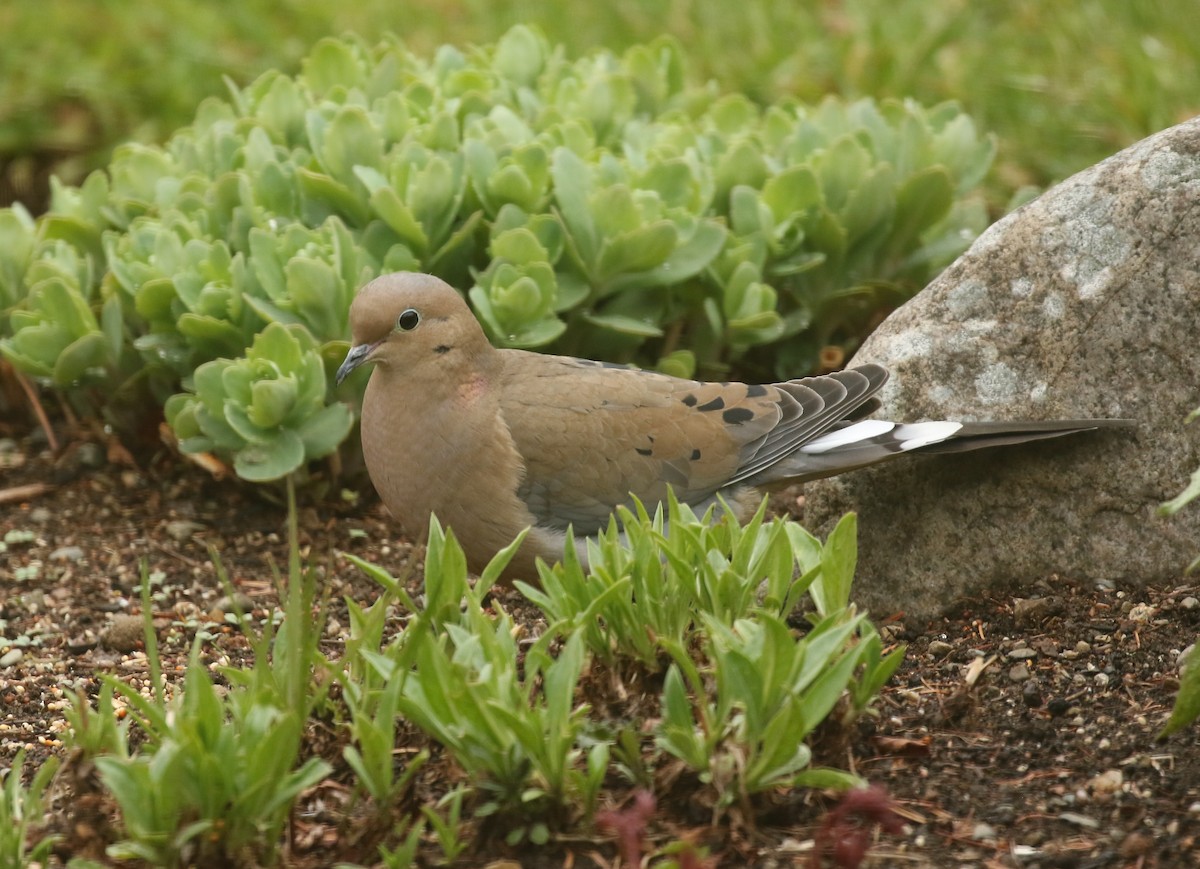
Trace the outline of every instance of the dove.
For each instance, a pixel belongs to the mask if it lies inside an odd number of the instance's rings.
[[[493,347],[461,294],[437,277],[405,271],[376,278],[357,292],[350,309],[352,345],[336,376],[339,384],[360,365],[373,365],[361,408],[361,441],[368,473],[383,502],[409,536],[423,540],[432,514],[455,534],[476,574],[526,527],[529,533],[505,572],[505,578],[537,579],[536,560],[560,561],[570,528],[586,565],[585,537],[605,529],[614,510],[638,499],[652,512],[669,491],[699,512],[720,503],[742,521],[757,509],[764,490],[829,476],[912,453],[955,452],[1061,436],[1093,429],[1131,425],[1131,420],[1090,419],[1031,422],[894,422],[866,418],[879,404],[875,395],[890,376],[883,366],[867,364],[839,372],[770,384],[695,381],[590,360]]]

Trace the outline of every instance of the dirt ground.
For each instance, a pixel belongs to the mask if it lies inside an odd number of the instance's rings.
[[[1200,865],[1200,726],[1158,744],[1153,740],[1175,697],[1178,653],[1200,635],[1200,587],[1182,578],[1177,588],[1118,588],[1046,577],[1030,585],[1027,598],[957,602],[944,619],[920,631],[905,625],[902,614],[873,613],[889,639],[909,644],[905,662],[877,705],[879,717],[863,721],[847,739],[817,747],[827,763],[848,767],[887,790],[905,824],[899,833],[877,835],[867,866],[1167,867]],[[274,604],[269,560],[286,565],[284,510],[228,480],[220,481],[162,449],[134,460],[101,440],[59,431],[66,444],[53,456],[41,429],[22,420],[0,424],[0,494],[28,486],[0,505],[0,622],[0,767],[24,746],[35,764],[63,750],[67,697],[79,689],[94,694],[101,673],[136,681],[146,677],[136,586],[143,558],[154,575],[164,670],[181,672],[192,637],[222,596],[207,548],[218,550],[236,586],[261,611]],[[660,790],[646,836],[653,847],[689,836],[710,849],[709,866],[809,866],[815,832],[835,799],[810,792],[770,795],[754,823],[710,823],[691,784],[678,780]],[[306,557],[321,568],[331,607],[325,652],[336,656],[347,622],[342,595],[367,602],[378,590],[334,551],[350,551],[402,575],[411,552],[371,493],[349,501],[334,492],[302,509],[301,535]],[[350,777],[339,752],[346,736],[334,726],[314,729],[309,749],[335,764],[334,778],[305,795],[293,823],[286,865],[327,866],[346,859],[369,863],[351,819],[327,810]],[[69,764],[57,781],[46,827],[63,835],[58,857],[82,853],[99,859],[115,837],[112,807],[102,794],[72,791],[84,777]],[[465,865],[610,866],[617,856],[611,836],[582,823],[539,852],[508,849],[483,827]],[[226,631],[206,648],[208,661],[245,659],[245,638]],[[520,619],[534,620],[536,612],[512,592],[500,592],[500,602]],[[633,800],[627,785],[615,783],[607,804],[626,806]]]

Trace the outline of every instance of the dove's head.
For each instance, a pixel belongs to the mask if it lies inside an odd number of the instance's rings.
[[[369,363],[399,371],[409,371],[428,363],[453,367],[469,365],[492,349],[472,312],[459,294],[445,282],[431,275],[412,272],[400,272],[381,276],[360,289],[350,308],[352,346],[337,373],[338,384],[360,364]]]

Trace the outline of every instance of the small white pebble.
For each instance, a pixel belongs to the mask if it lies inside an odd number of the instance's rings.
[[[1147,604],[1136,604],[1129,611],[1128,616],[1131,620],[1139,622],[1147,622],[1155,615],[1157,611],[1154,607]]]

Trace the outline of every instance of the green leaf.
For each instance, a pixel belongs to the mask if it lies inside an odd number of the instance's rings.
[[[554,182],[554,196],[563,220],[565,229],[584,268],[589,272],[593,270],[598,256],[599,241],[588,198],[588,169],[581,159],[567,148],[561,147],[554,151],[551,167],[551,172]]]
[[[821,575],[810,589],[818,610],[823,615],[842,610],[849,604],[849,597],[857,562],[857,516],[851,512],[842,517],[822,548]]]
[[[55,384],[61,387],[71,386],[80,380],[88,369],[103,366],[107,359],[108,344],[103,333],[96,331],[80,337],[63,349],[55,362],[53,376]]]
[[[355,168],[362,167],[378,168],[382,161],[383,142],[378,128],[365,110],[356,106],[347,106],[340,109],[323,131],[323,141],[317,151],[318,158],[328,174],[343,184],[349,185],[355,177]]]
[[[1173,515],[1185,506],[1200,496],[1200,469],[1196,469],[1191,475],[1189,484],[1174,498],[1160,505],[1157,512],[1161,515],[1166,516]]]
[[[631,317],[618,314],[596,314],[588,313],[583,316],[586,321],[598,327],[621,334],[645,338],[661,337],[663,333],[662,329],[655,324]]]
[[[302,190],[306,196],[343,216],[355,226],[362,226],[368,221],[370,214],[367,203],[348,187],[328,175],[301,167],[296,170]]]
[[[251,384],[251,401],[246,413],[256,426],[267,429],[277,426],[285,420],[295,404],[297,392],[297,385],[293,377],[270,380],[260,380]]]
[[[1180,686],[1172,712],[1157,738],[1161,740],[1180,730],[1200,718],[1200,640],[1192,646],[1191,652],[1179,662],[1181,669]]]
[[[596,267],[596,276],[602,283],[622,274],[648,271],[661,265],[675,249],[680,236],[675,224],[668,220],[660,220],[640,227],[635,230],[614,237],[605,244]]]
[[[530,349],[545,346],[560,337],[567,329],[566,324],[557,318],[552,317],[541,320],[530,326],[523,327],[508,339],[507,344],[512,347]]]
[[[798,164],[770,178],[762,188],[761,201],[768,206],[776,222],[783,222],[797,213],[818,205],[822,202],[821,191],[817,177],[810,167]]]
[[[323,94],[335,88],[348,88],[362,82],[363,70],[351,47],[347,42],[331,38],[319,40],[303,63],[303,76],[309,87],[318,95]]]
[[[279,479],[300,467],[305,457],[305,450],[303,442],[297,433],[288,429],[278,430],[271,438],[259,443],[249,444],[237,452],[234,462],[234,468],[240,478],[253,482],[262,482]]]
[[[547,54],[547,47],[544,39],[529,27],[518,25],[507,31],[497,42],[491,66],[501,76],[520,85],[532,86],[542,70]]]
[[[665,286],[685,283],[706,268],[720,253],[727,235],[725,228],[715,221],[704,220],[697,223],[690,236],[675,248],[665,261],[657,267],[641,273],[619,276],[608,283],[607,289],[612,292],[645,287]]]
[[[305,420],[297,427],[296,431],[303,444],[306,460],[321,458],[333,452],[346,438],[354,424],[354,417],[346,406],[339,402],[325,407]]]
[[[864,781],[860,777],[847,772],[828,768],[812,768],[799,773],[793,778],[791,783],[793,787],[804,787],[821,790],[846,790],[864,786]]]

